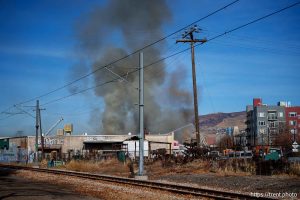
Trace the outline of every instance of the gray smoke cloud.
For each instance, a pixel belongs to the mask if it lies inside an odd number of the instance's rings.
[[[161,27],[172,19],[170,11],[165,1],[161,0],[154,0],[150,1],[146,0],[112,0],[103,5],[95,8],[80,20],[77,26],[77,37],[79,41],[79,49],[86,54],[94,70],[115,60],[127,55],[136,50],[164,36]],[[145,126],[148,131],[153,132],[163,132],[172,130],[191,121],[191,108],[192,102],[191,95],[191,91],[187,91],[179,86],[185,81],[186,75],[183,70],[178,70],[170,74],[170,76],[166,73],[166,69],[165,63],[161,62],[150,68],[160,69],[158,74],[156,70],[149,69],[145,70],[144,97],[145,105],[144,109],[145,117]],[[133,73],[125,76],[127,81],[121,80],[99,87],[94,90],[95,95],[102,98],[105,103],[105,108],[102,114],[102,134],[124,134],[130,131],[137,134],[138,128],[138,89],[138,73]],[[94,74],[93,79],[95,85],[118,77],[109,71],[110,70],[119,75],[125,75],[139,66],[139,55],[135,54],[125,59],[110,66],[108,66],[109,70],[101,70]],[[162,53],[165,49],[165,44],[162,42],[144,50],[144,64],[147,65],[162,58]],[[158,88],[165,87],[165,93],[159,93]],[[174,66],[174,68],[183,69],[183,67]],[[164,99],[163,103],[160,99]]]

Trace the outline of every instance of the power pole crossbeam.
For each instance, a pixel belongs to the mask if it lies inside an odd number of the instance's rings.
[[[206,39],[196,39],[192,40],[176,40],[176,43],[180,42],[185,43],[197,43],[198,42],[203,43],[207,41]]]
[[[195,32],[199,32],[199,30],[196,25],[195,27],[191,27],[190,30],[185,32],[186,33],[181,36],[185,39],[176,40],[176,43],[180,42],[185,43],[190,43],[191,45],[191,51],[192,69],[193,88],[194,100],[194,106],[195,124],[196,134],[197,146],[200,147],[201,141],[200,134],[199,121],[198,106],[197,89],[196,72],[195,65],[194,48],[194,44],[198,42],[201,43],[203,43],[207,41],[206,39],[194,39],[193,33]]]

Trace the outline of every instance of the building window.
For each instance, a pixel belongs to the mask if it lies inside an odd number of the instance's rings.
[[[276,127],[276,123],[274,122],[270,122],[269,125],[270,128],[275,128]]]
[[[279,112],[278,115],[278,117],[283,117],[283,112]]]
[[[259,112],[259,117],[265,117],[265,113],[263,112]]]
[[[292,121],[289,121],[291,126],[296,126],[296,121],[290,120]]]
[[[292,129],[290,130],[291,134],[296,134],[296,129]]]
[[[259,129],[259,133],[261,134],[265,134],[266,133],[265,129]]]
[[[289,117],[296,117],[297,115],[297,113],[295,112],[289,112]]]
[[[276,113],[269,113],[268,115],[268,119],[271,120],[276,120],[277,118]]]
[[[258,125],[261,126],[265,126],[265,121],[259,121]]]

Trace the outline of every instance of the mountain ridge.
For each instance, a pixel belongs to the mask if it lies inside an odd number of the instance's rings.
[[[235,112],[225,113],[221,112],[204,115],[199,116],[200,126],[200,130],[204,131],[204,133],[215,133],[215,130],[222,128],[224,128],[236,126],[241,130],[245,129],[246,127],[245,120],[246,122],[246,113],[245,111],[241,111],[239,112]]]

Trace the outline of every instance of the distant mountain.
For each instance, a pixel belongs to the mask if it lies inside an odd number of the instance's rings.
[[[215,131],[219,128],[224,128],[229,127],[238,126],[240,130],[245,129],[246,127],[245,123],[246,119],[246,113],[247,112],[243,111],[242,112],[222,113],[215,113],[211,114],[203,115],[199,117],[200,121],[200,132],[201,130],[207,133],[215,133]]]

